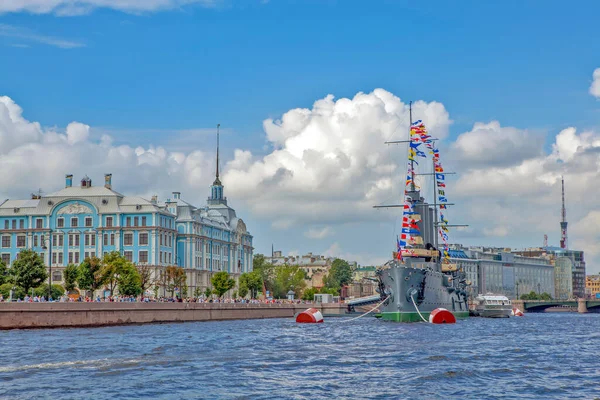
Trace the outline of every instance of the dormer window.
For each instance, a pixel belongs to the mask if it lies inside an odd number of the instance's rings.
[[[92,182],[90,178],[86,175],[81,181],[81,187],[83,188],[87,188],[91,187]]]

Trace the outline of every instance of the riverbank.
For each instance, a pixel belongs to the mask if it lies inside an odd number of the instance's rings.
[[[345,314],[347,308],[342,304],[335,303],[329,304],[283,304],[271,303],[267,304],[257,303],[133,303],[0,303],[0,330],[78,327],[92,327],[116,325],[177,322],[277,318],[292,318],[297,313],[312,307],[319,309],[324,316],[337,316]]]

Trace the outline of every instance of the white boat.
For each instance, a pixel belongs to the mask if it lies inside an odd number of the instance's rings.
[[[492,318],[509,318],[512,314],[512,307],[511,300],[505,296],[501,295],[485,294],[487,295],[478,295],[475,300],[475,311],[478,316]]]

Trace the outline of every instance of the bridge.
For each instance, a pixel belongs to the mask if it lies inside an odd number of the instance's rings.
[[[543,312],[547,309],[553,307],[569,307],[576,308],[578,312],[585,313],[589,311],[596,312],[600,312],[600,299],[581,299],[561,300],[514,300],[512,303],[517,307],[527,312]]]

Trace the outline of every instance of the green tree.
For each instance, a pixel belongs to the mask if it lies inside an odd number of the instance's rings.
[[[213,291],[220,299],[224,294],[235,286],[235,280],[229,277],[229,273],[225,271],[221,271],[216,273],[212,276],[211,281],[213,287]]]
[[[319,292],[317,288],[312,287],[305,290],[302,295],[302,300],[311,301],[315,300],[314,299],[314,295],[318,293]]]
[[[208,299],[212,295],[213,291],[210,287],[207,287],[204,292],[205,297]]]
[[[203,290],[199,287],[196,287],[196,288],[193,293],[194,297],[199,298],[203,294]]]
[[[26,293],[32,288],[38,287],[47,279],[48,275],[46,271],[46,267],[43,260],[39,254],[32,250],[27,249],[20,251],[18,259],[13,262],[10,272],[16,285],[22,287]]]
[[[329,273],[324,280],[325,286],[329,288],[339,289],[343,286],[347,285],[352,282],[352,269],[348,262],[339,258],[334,260],[330,268]]]
[[[263,283],[263,278],[260,271],[255,270],[248,273],[244,273],[240,275],[240,288],[245,287],[250,293],[252,299],[256,298],[258,291],[262,289]],[[240,296],[245,298],[245,294]]]
[[[265,256],[261,254],[256,254],[253,259],[253,272],[258,273],[261,277],[261,286],[258,290],[262,289],[263,282],[266,290],[273,292],[274,281],[275,275],[275,267],[271,264],[266,262]]]
[[[273,297],[278,298],[286,298],[289,290],[294,290],[296,297],[299,297],[306,285],[304,278],[304,272],[297,266],[286,266],[280,266],[275,268],[275,274],[273,284]]]
[[[237,294],[238,294],[240,298],[245,298],[247,295],[249,291],[246,285],[240,282],[239,288]],[[234,297],[236,297],[235,295]]]
[[[112,296],[119,283],[119,274],[130,264],[128,260],[117,251],[113,251],[104,255],[102,259],[100,273],[104,284],[106,284]]]
[[[79,289],[92,291],[92,293],[102,286],[105,278],[101,271],[102,269],[102,261],[96,257],[90,257],[92,258],[87,258],[79,265],[78,270],[77,282]]]
[[[136,296],[142,293],[141,280],[140,276],[138,271],[132,263],[126,261],[126,263],[120,266],[118,270],[117,286],[118,288],[119,294],[127,296]]]
[[[9,270],[8,269],[4,262],[1,259],[0,262],[0,285],[2,285],[9,282],[10,278]]]
[[[51,295],[53,300],[57,300],[58,299],[65,293],[65,289],[60,285],[56,284],[52,284]],[[47,296],[48,292],[48,285],[49,284],[45,283],[34,289],[34,295],[37,296]]]
[[[13,290],[13,299],[22,299],[24,298],[26,293],[25,292],[22,287],[17,286],[13,283],[7,283],[0,285],[0,292],[6,301],[9,299],[10,295],[10,291]]]
[[[539,296],[540,300],[543,300],[548,301],[553,300],[552,296],[549,293],[545,292]]]
[[[69,292],[75,290],[78,273],[78,269],[77,265],[73,264],[70,264],[65,268],[64,273],[64,283],[65,281],[64,287],[67,292]]]

